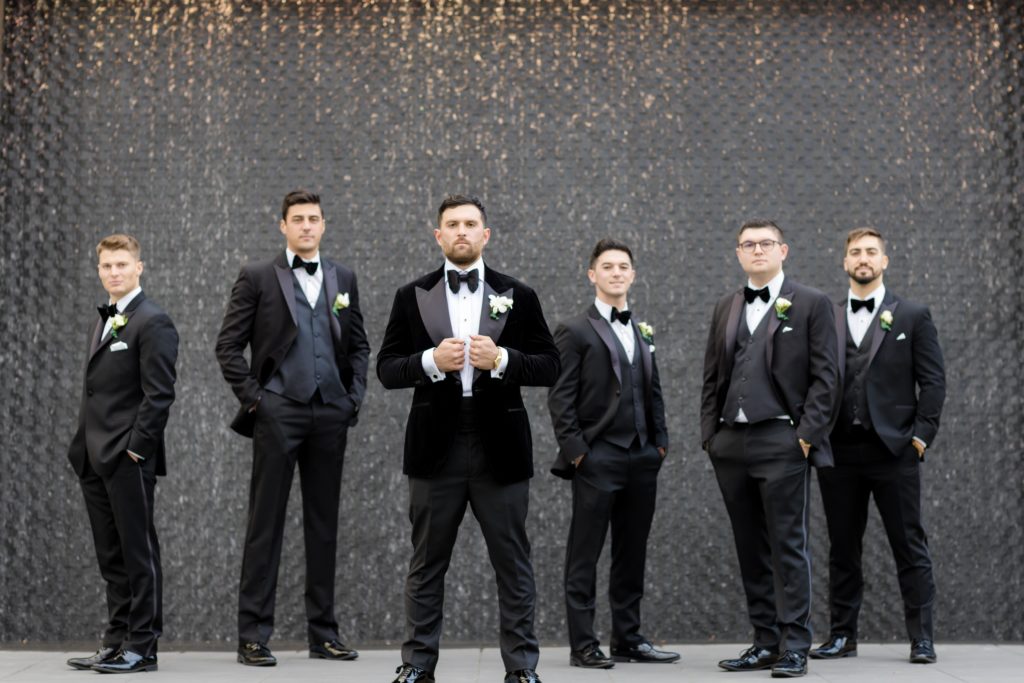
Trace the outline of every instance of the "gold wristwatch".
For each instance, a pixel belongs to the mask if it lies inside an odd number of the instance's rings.
[[[493,366],[492,370],[496,371],[499,369],[503,356],[503,351],[501,347],[498,347],[497,354]]]

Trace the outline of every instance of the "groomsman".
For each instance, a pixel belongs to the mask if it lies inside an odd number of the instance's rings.
[[[143,266],[139,242],[129,235],[115,234],[104,238],[96,247],[99,278],[109,297],[107,304],[99,306],[100,317],[90,329],[77,431],[70,445],[67,456],[80,480],[102,577],[106,583],[108,623],[101,647],[94,655],[66,661],[72,668],[112,673],[128,673],[157,670],[157,641],[162,632],[162,576],[159,546],[154,524],[154,498],[156,477],[166,475],[164,432],[174,398],[178,336],[170,317],[143,293],[140,283]]]
[[[535,292],[523,283],[484,265],[482,252],[490,237],[484,206],[478,199],[457,195],[446,198],[439,208],[434,236],[446,259],[439,268],[397,289],[378,359],[377,374],[386,389],[415,388],[405,435],[403,471],[408,477],[413,549],[405,590],[407,633],[396,683],[433,682],[442,630],[444,579],[467,504],[471,507],[484,535],[498,587],[501,653],[508,683],[537,683],[538,642],[534,633],[535,587],[525,524],[533,465],[530,425],[520,393],[520,386],[551,386],[558,377],[560,360]]]
[[[309,657],[333,660],[354,660],[359,654],[339,641],[334,598],[339,498],[347,431],[354,424],[365,393],[369,348],[363,325],[355,274],[346,266],[323,257],[318,249],[326,224],[317,194],[297,189],[284,198],[280,228],[287,245],[272,259],[243,266],[231,293],[215,349],[223,374],[241,403],[231,428],[252,440],[253,457],[248,518],[241,572],[238,623],[239,633],[238,662],[253,666],[271,666],[277,663],[267,644],[273,630],[275,598],[287,502],[296,463],[300,474],[306,559],[305,605],[308,625]],[[242,354],[249,346],[251,362]]]
[[[823,293],[802,285],[785,276],[781,267],[789,251],[781,230],[773,221],[755,220],[742,225],[735,254],[748,278],[747,286],[721,298],[715,307],[706,349],[701,414],[702,443],[711,460],[731,520],[754,638],[753,645],[735,658],[718,662],[721,669],[739,671],[771,668],[773,677],[803,677],[811,641],[810,615],[811,577],[807,524],[810,466],[831,467],[832,455],[828,437],[838,383],[835,321],[831,303]]]
[[[653,328],[644,322],[637,323],[627,303],[627,294],[636,276],[630,247],[612,239],[601,239],[593,249],[587,274],[596,291],[595,301],[585,312],[556,327],[555,340],[561,356],[561,373],[547,398],[560,451],[551,472],[572,481],[573,509],[565,566],[565,592],[572,666],[601,669],[614,667],[613,661],[667,663],[680,659],[677,653],[657,650],[640,632],[640,603],[643,596],[647,541],[655,509],[657,476],[669,442],[653,341]],[[612,617],[611,659],[602,652],[594,627],[597,565],[610,524],[612,536],[610,591]]]
[[[830,639],[810,653],[812,657],[826,659],[857,655],[857,620],[863,597],[862,541],[867,521],[869,497],[874,497],[895,559],[904,608],[905,625],[911,642],[910,662],[934,663],[937,659],[933,643],[933,611],[935,588],[926,534],[922,524],[920,462],[936,436],[945,395],[944,365],[937,334],[928,308],[895,295],[884,286],[883,276],[888,264],[883,236],[874,228],[857,228],[848,233],[843,267],[849,277],[849,295],[835,307],[843,387],[837,421],[831,435],[836,467],[818,472],[830,540]]]

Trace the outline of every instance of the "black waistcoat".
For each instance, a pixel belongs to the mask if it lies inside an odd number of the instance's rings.
[[[646,393],[642,366],[640,340],[636,339],[632,363],[630,361],[622,344],[613,331],[613,336],[620,363],[621,381],[618,409],[607,429],[600,435],[603,439],[624,448],[628,449],[635,439],[639,438],[639,444],[645,444],[648,439],[645,398]]]
[[[324,403],[331,403],[340,399],[347,394],[342,384],[334,355],[329,318],[332,314],[328,307],[326,291],[322,284],[315,306],[311,307],[298,280],[292,273],[298,329],[297,336],[280,366],[265,388],[269,391],[303,403],[309,402],[318,388]]]
[[[865,387],[865,379],[867,374],[870,351],[877,326],[873,319],[859,346],[855,344],[848,326],[846,337],[846,355],[842,405],[840,413],[840,418],[843,428],[858,424],[867,429],[872,428]]]
[[[722,416],[727,425],[733,425],[741,407],[750,424],[777,418],[787,413],[773,386],[767,361],[767,351],[769,316],[776,314],[769,308],[752,334],[746,323],[744,310],[738,327],[735,351],[731,376]]]

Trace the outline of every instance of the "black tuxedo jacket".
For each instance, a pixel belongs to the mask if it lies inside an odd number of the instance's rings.
[[[242,404],[230,427],[247,438],[252,436],[256,415],[249,410],[259,399],[263,387],[275,374],[298,334],[295,306],[295,291],[291,268],[283,250],[273,259],[243,266],[232,290],[216,345],[216,354],[222,373]],[[338,293],[349,293],[349,306],[331,315],[330,323],[335,357],[341,380],[358,411],[365,395],[369,348],[361,314],[356,276],[349,268],[320,256],[328,308],[332,307]],[[247,362],[244,353],[246,346],[250,346],[251,362]]]
[[[118,330],[116,337],[110,332],[101,340],[95,352],[91,352],[93,341],[103,328],[103,323],[99,318],[91,330],[86,346],[88,357],[85,367],[83,389],[77,430],[68,451],[68,457],[76,473],[85,476],[86,461],[100,477],[111,477],[129,450],[145,459],[139,465],[153,469],[158,476],[166,475],[164,431],[175,396],[175,389],[178,334],[169,316],[141,291],[124,310],[128,323]]]
[[[936,436],[945,396],[944,364],[936,330],[927,307],[899,297],[886,290],[882,304],[871,324],[877,326],[871,344],[865,382],[866,397],[872,426],[891,452],[898,456],[906,450],[913,436],[917,436],[931,446]],[[847,331],[846,298],[836,304],[835,310],[840,374],[844,382]],[[885,310],[892,314],[891,330],[886,330],[880,323]],[[842,398],[841,391],[837,400],[837,414]]]
[[[560,353],[561,371],[558,380],[549,392],[548,402],[559,450],[551,469],[552,473],[564,478],[572,478],[575,473],[574,459],[590,451],[589,444],[607,428],[618,411],[621,386],[620,358],[615,334],[607,320],[601,317],[596,307],[592,304],[585,313],[558,325],[555,332],[555,342]],[[651,344],[641,337],[635,320],[631,320],[631,326],[638,341],[636,351],[640,356],[644,380],[647,429],[649,437],[656,446],[668,449],[668,439],[663,400],[658,370]]]
[[[559,356],[535,292],[518,280],[484,267],[484,292],[479,334],[489,336],[509,353],[506,371],[501,379],[492,378],[489,371],[475,370],[472,391],[480,436],[490,473],[500,482],[515,482],[533,476],[531,425],[520,394],[520,386],[551,386],[559,374]],[[387,389],[414,387],[414,392],[405,435],[403,471],[407,476],[430,478],[443,466],[456,431],[463,390],[458,372],[448,373],[444,380],[433,383],[421,367],[422,352],[453,336],[445,291],[444,267],[404,286],[397,290],[377,363],[377,375]],[[513,298],[513,307],[495,320],[490,317],[489,294]]]
[[[834,418],[837,396],[840,389],[835,322],[832,302],[820,291],[799,284],[785,277],[779,295],[793,303],[784,314],[787,319],[780,319],[774,307],[767,312],[768,321],[767,363],[774,389],[796,426],[797,436],[812,444],[810,458],[815,467],[832,466],[833,460],[829,436]],[[744,324],[744,295],[741,289],[720,299],[714,311],[705,354],[701,410],[701,437],[704,447],[719,428],[731,376],[738,326]]]

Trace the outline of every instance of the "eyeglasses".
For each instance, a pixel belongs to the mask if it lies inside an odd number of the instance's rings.
[[[756,247],[759,247],[763,253],[768,253],[772,251],[776,244],[783,244],[776,240],[767,239],[758,242],[750,241],[745,241],[738,244],[738,248],[742,250],[745,253],[754,253]]]

